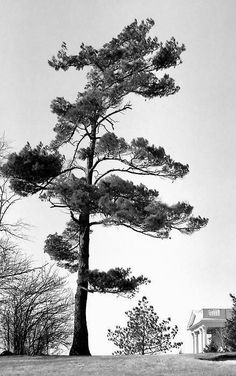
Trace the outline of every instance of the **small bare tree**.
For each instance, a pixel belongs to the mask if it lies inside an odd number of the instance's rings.
[[[66,286],[66,278],[58,276],[58,272],[50,267],[39,270],[34,270],[28,273],[21,274],[16,278],[8,279],[2,292],[2,298],[0,309],[0,335],[3,341],[3,347],[7,350],[19,355],[33,355],[48,354],[59,350],[61,346],[67,347],[70,343],[70,337],[72,333],[71,317],[73,316],[73,301],[71,292]]]
[[[9,220],[9,213],[12,206],[16,204],[16,202],[20,200],[20,196],[15,193],[10,189],[9,184],[9,179],[3,176],[2,171],[2,166],[7,159],[9,152],[9,147],[3,135],[0,139],[0,233],[1,239],[4,235],[4,237],[23,237],[23,231],[26,225],[19,219],[13,222]]]
[[[58,350],[59,344],[68,345],[68,340],[70,333],[69,323],[71,314],[72,301],[70,293],[66,288],[66,283],[65,279],[58,276],[57,272],[43,266],[33,267],[32,262],[18,250],[15,241],[18,238],[25,238],[24,233],[26,225],[20,220],[13,221],[9,214],[14,205],[20,200],[20,197],[10,189],[8,179],[3,176],[1,167],[7,157],[9,150],[8,145],[3,136],[0,139],[0,333],[1,345],[5,350],[12,351],[17,354],[28,354],[33,355],[43,353],[48,353],[51,349]]]
[[[7,159],[10,149],[3,135],[0,139],[0,300],[1,298],[1,292],[6,282],[9,278],[23,274],[30,271],[29,260],[25,257],[17,249],[17,247],[14,242],[19,238],[25,238],[24,232],[27,226],[21,219],[13,220],[10,216],[13,206],[20,200],[20,196],[15,193],[10,189],[8,179],[2,175],[2,166]]]

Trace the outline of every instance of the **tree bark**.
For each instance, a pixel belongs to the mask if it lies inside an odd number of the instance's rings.
[[[75,296],[75,306],[74,331],[73,340],[69,355],[91,355],[88,342],[88,333],[86,315],[86,311],[88,291],[88,283],[89,261],[89,252],[90,230],[90,219],[89,212],[81,213],[79,218],[80,234],[80,239],[78,261],[78,269],[77,290]],[[86,179],[88,184],[92,185],[94,151],[96,142],[96,121],[91,127],[90,147],[89,145],[90,152],[87,161]]]
[[[90,353],[88,341],[88,333],[86,317],[86,310],[88,290],[88,281],[89,259],[89,214],[80,214],[80,240],[78,260],[78,269],[77,290],[75,296],[75,305],[74,328],[74,332],[72,346],[70,350],[70,355],[91,355]]]

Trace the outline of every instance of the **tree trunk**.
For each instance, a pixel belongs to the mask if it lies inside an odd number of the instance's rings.
[[[89,256],[89,214],[80,214],[80,240],[78,260],[78,269],[77,290],[75,296],[75,307],[74,328],[74,332],[72,346],[70,351],[70,355],[91,355],[89,350],[88,339],[88,334],[86,318],[86,310],[88,290],[88,284]]]
[[[88,291],[88,282],[89,260],[89,252],[90,230],[89,224],[90,224],[89,212],[81,213],[79,218],[80,232],[80,239],[78,261],[78,269],[77,290],[75,296],[75,307],[74,328],[74,332],[72,346],[70,351],[70,355],[91,355],[90,353],[88,341],[88,333],[86,317],[86,310]],[[87,166],[86,179],[88,184],[92,185],[94,151],[96,142],[96,122],[91,126],[90,151],[87,160]]]

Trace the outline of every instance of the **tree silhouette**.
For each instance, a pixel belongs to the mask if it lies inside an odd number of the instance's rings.
[[[152,145],[141,136],[129,142],[114,133],[118,115],[127,113],[132,107],[129,101],[133,93],[148,99],[167,96],[177,93],[179,89],[174,80],[166,73],[161,76],[162,71],[181,64],[181,54],[185,49],[184,45],[179,45],[173,37],[163,45],[156,37],[151,38],[148,34],[155,22],[151,19],[138,23],[136,20],[125,28],[118,36],[98,49],[82,44],[77,55],[69,55],[64,41],[58,54],[49,61],[49,65],[56,70],[74,68],[78,70],[91,68],[87,74],[87,83],[83,92],[79,92],[74,104],[61,97],[52,100],[51,111],[57,115],[58,121],[54,128],[56,136],[49,146],[40,145],[33,149],[28,143],[21,152],[12,154],[2,170],[11,180],[11,185],[15,192],[25,196],[39,192],[42,199],[50,202],[52,207],[67,208],[70,220],[62,234],[50,234],[46,240],[45,251],[62,266],[78,273],[75,307],[74,336],[70,355],[90,355],[86,317],[87,293],[91,291],[134,294],[140,284],[149,282],[142,276],[136,277],[130,276],[130,269],[115,268],[107,272],[89,269],[89,240],[92,227],[99,225],[110,226],[122,226],[145,235],[161,239],[168,238],[171,231],[177,230],[188,235],[206,225],[207,219],[192,216],[193,207],[183,201],[173,205],[168,205],[160,201],[157,191],[149,188],[142,184],[136,185],[132,182],[123,179],[123,174],[161,177],[173,180],[184,177],[189,171],[188,166],[175,161],[167,154],[163,148]],[[61,155],[64,149],[70,157],[66,158]]]
[[[158,317],[152,305],[150,305],[146,297],[144,297],[138,301],[138,306],[134,307],[132,310],[125,312],[129,319],[125,327],[116,326],[115,331],[108,330],[108,340],[113,342],[120,350],[114,352],[114,355],[131,355],[136,354],[143,355],[148,354],[165,353],[174,348],[179,348],[182,344],[182,342],[175,342],[173,341],[178,332],[178,326],[171,327],[171,319],[169,318],[160,322]]]
[[[232,299],[233,304],[232,309],[232,313],[231,318],[227,319],[226,326],[223,333],[225,348],[230,350],[231,351],[236,351],[236,296],[232,294],[230,294],[230,296]]]
[[[58,276],[58,271],[50,267],[45,267],[40,270],[30,269],[27,273],[23,273],[7,280],[1,292],[0,288],[0,337],[5,350],[10,351],[17,355],[38,355],[47,354],[60,351],[64,345],[66,348],[70,344],[73,325],[71,318],[73,310],[73,301],[71,291],[67,287],[66,278]],[[30,261],[26,259],[25,260],[30,266]]]

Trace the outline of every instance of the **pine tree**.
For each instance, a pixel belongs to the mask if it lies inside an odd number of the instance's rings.
[[[171,319],[168,318],[159,322],[159,318],[154,310],[154,306],[150,305],[146,297],[144,297],[138,301],[138,306],[129,311],[125,312],[129,319],[125,327],[116,326],[115,331],[108,330],[108,340],[113,342],[120,350],[114,352],[114,355],[131,355],[136,354],[143,355],[148,354],[165,353],[174,348],[179,348],[182,344],[182,342],[174,342],[174,339],[178,332],[178,326],[171,327]]]
[[[87,74],[87,83],[83,92],[79,92],[74,104],[61,97],[54,99],[51,105],[52,112],[57,115],[58,121],[54,128],[56,136],[49,146],[40,145],[33,149],[28,143],[19,154],[13,153],[2,169],[5,175],[11,178],[11,188],[20,195],[25,196],[39,192],[42,199],[49,201],[53,207],[67,208],[71,218],[62,234],[50,234],[46,240],[45,251],[62,266],[78,273],[75,301],[74,337],[70,355],[90,355],[86,319],[86,311],[87,295],[89,291],[116,293],[132,295],[137,290],[139,285],[149,281],[143,276],[135,277],[130,275],[130,269],[116,268],[105,272],[97,270],[89,270],[89,240],[92,227],[99,225],[112,226],[123,226],[139,233],[161,239],[168,238],[171,230],[177,230],[188,235],[206,225],[207,219],[192,216],[193,207],[187,203],[181,202],[171,206],[159,201],[157,190],[149,189],[143,184],[136,185],[131,181],[123,180],[123,174],[146,176],[150,175],[174,180],[185,176],[189,170],[188,166],[174,161],[163,148],[152,145],[141,136],[129,142],[114,133],[118,115],[127,113],[132,107],[130,102],[124,102],[128,95],[135,94],[148,99],[172,95],[178,92],[179,88],[168,74],[160,75],[163,70],[179,65],[181,60],[180,56],[185,49],[184,45],[179,45],[173,37],[164,44],[148,35],[154,23],[151,18],[138,24],[136,20],[128,26],[115,38],[98,49],[82,44],[77,55],[68,54],[65,42],[57,55],[48,62],[56,70],[61,69],[65,71],[72,67],[78,70],[91,68]],[[71,156],[68,160],[60,154],[64,147],[71,151]]]
[[[236,296],[235,296],[232,294],[230,294],[231,299],[232,297],[233,304],[232,311],[232,315],[230,319],[227,319],[226,326],[224,332],[224,339],[225,347],[231,351],[236,351]]]

